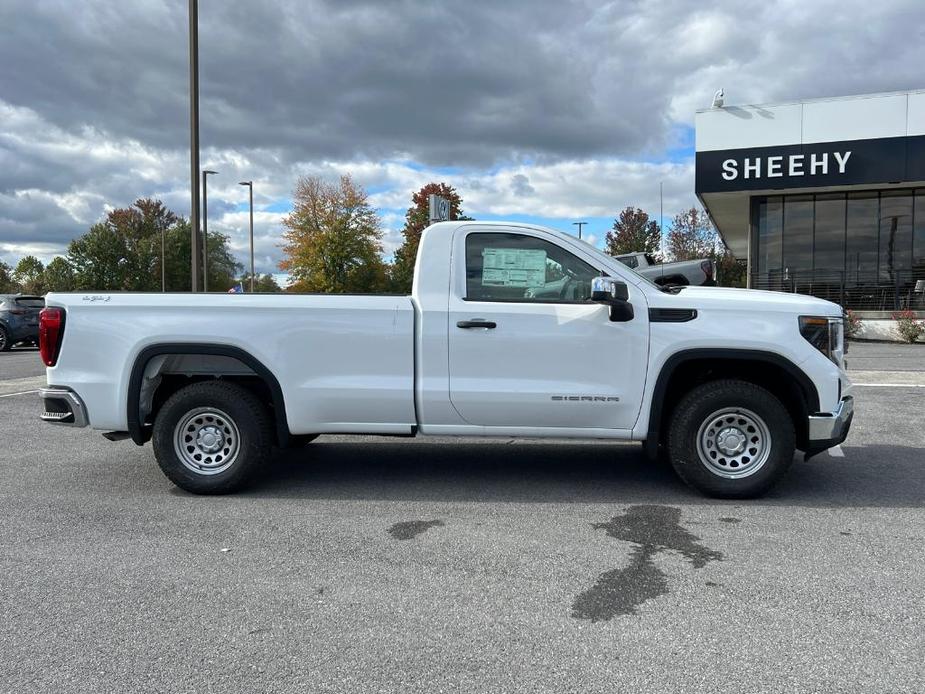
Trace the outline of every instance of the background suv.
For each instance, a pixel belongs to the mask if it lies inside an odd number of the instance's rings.
[[[37,344],[39,335],[39,313],[45,304],[44,299],[39,296],[13,295],[0,295],[0,352],[7,351],[16,343],[25,342]]]

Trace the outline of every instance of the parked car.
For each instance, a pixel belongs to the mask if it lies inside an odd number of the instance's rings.
[[[39,312],[45,305],[43,297],[37,296],[12,295],[0,295],[0,352],[7,351],[18,343],[38,344],[39,334]]]
[[[659,285],[677,285],[710,286],[715,285],[715,266],[712,260],[704,259],[659,263],[650,254],[639,252],[615,256],[618,261]]]
[[[101,429],[109,439],[130,438],[139,445],[151,440],[161,470],[178,486],[195,493],[222,493],[241,488],[265,464],[273,446],[292,446],[326,433],[455,436],[546,437],[643,441],[651,458],[663,451],[681,478],[703,493],[727,498],[760,495],[785,474],[798,448],[810,456],[844,441],[853,415],[852,387],[845,369],[842,312],[838,305],[811,296],[740,289],[657,286],[608,255],[575,238],[541,227],[516,223],[444,222],[430,226],[422,235],[411,296],[210,294],[48,294],[41,319],[41,355],[47,367],[47,387],[41,391],[45,421]]]

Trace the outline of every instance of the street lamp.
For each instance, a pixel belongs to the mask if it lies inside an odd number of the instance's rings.
[[[578,227],[578,238],[581,239],[582,237],[582,228],[583,226],[589,224],[585,221],[582,221],[578,222],[573,222],[573,226],[574,225]]]
[[[208,256],[207,233],[207,176],[219,173],[211,170],[202,170],[202,233],[203,255],[203,291],[208,292]]]
[[[250,290],[252,294],[255,290],[255,276],[254,253],[253,220],[253,185],[252,181],[243,181],[238,184],[249,188],[249,212],[250,216],[249,223],[250,253]]]
[[[162,288],[162,292],[166,292],[166,280],[165,257],[165,237],[166,229],[163,224],[161,227],[161,270]]]
[[[198,0],[189,0],[188,12],[189,16],[189,59],[190,77],[189,81],[190,97],[190,123],[191,213],[190,217],[191,229],[191,292],[198,292],[199,240],[199,226],[200,222],[199,207],[199,197],[197,189],[197,182],[200,165],[199,138],[199,94],[198,45]]]

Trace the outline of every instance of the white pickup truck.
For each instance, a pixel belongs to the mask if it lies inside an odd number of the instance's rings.
[[[736,289],[656,286],[592,246],[551,229],[515,223],[445,222],[428,227],[421,240],[411,296],[207,294],[48,294],[40,322],[40,351],[47,368],[47,387],[41,391],[44,421],[104,430],[108,439],[130,438],[139,445],[151,440],[161,470],[178,486],[195,493],[224,493],[240,488],[259,470],[275,447],[302,445],[321,433],[640,440],[650,457],[666,456],[682,479],[706,495],[747,498],[763,493],[788,470],[797,448],[810,456],[845,440],[853,413],[852,387],[845,371],[842,311],[838,305],[807,296]]]
[[[638,252],[613,256],[628,267],[659,285],[672,285],[711,286],[715,284],[716,276],[716,267],[712,260],[706,258],[693,260],[659,263],[649,253]]]

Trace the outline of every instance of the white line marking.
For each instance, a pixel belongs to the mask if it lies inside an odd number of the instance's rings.
[[[38,393],[38,390],[30,390],[21,392],[5,394],[0,395],[0,398],[5,398],[34,393]]]
[[[840,458],[845,457],[845,455],[840,446],[841,445],[837,445],[827,450],[831,457],[836,457]]]
[[[925,388],[925,384],[908,384],[886,383],[854,383],[854,387],[882,387],[905,388]]]

